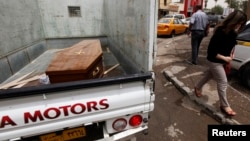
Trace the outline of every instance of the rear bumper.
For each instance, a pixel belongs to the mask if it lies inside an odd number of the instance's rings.
[[[168,30],[166,31],[159,31],[158,30],[157,35],[170,35],[170,31]]]
[[[171,34],[171,30],[169,29],[158,29],[157,31],[157,35],[170,35]]]
[[[148,127],[149,126],[143,126],[145,127],[140,127],[133,129],[131,129],[118,133],[111,136],[108,135],[110,134],[106,133],[108,132],[104,133],[104,138],[102,139],[96,140],[99,141],[114,141],[125,138],[126,137],[128,137],[135,134],[141,132],[145,132],[146,134]],[[105,128],[104,131],[106,131]]]

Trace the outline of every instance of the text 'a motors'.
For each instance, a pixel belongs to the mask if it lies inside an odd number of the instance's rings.
[[[70,116],[83,114],[87,112],[89,113],[90,112],[108,109],[109,108],[109,104],[107,99],[102,99],[98,101],[91,101],[84,103],[76,103],[69,105],[64,105],[57,107],[48,107],[50,108],[36,110],[32,112],[28,111],[23,113],[23,123],[25,124],[34,123],[46,120],[51,120],[65,117]],[[2,128],[14,126],[18,126],[18,120],[15,118],[21,118],[19,117],[12,117],[9,115],[3,115],[1,116],[0,129]]]

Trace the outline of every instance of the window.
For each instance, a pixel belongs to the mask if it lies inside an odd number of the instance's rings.
[[[168,18],[173,18],[175,16],[171,15],[166,15],[163,17]]]
[[[81,17],[81,11],[79,6],[69,6],[68,8],[70,18],[71,17]]]
[[[167,0],[164,0],[164,6],[168,5],[167,4]]]
[[[174,24],[179,24],[179,23],[178,19],[174,19]]]
[[[181,15],[176,15],[175,17],[180,19],[184,19],[185,18]]]
[[[162,18],[157,22],[160,23],[170,23],[171,20],[169,19]]]

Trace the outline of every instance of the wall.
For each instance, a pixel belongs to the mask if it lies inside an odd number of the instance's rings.
[[[156,29],[155,23],[156,5],[156,0],[93,0],[69,0],[38,0],[43,21],[45,36],[48,39],[54,38],[91,37],[107,36],[109,40],[109,44],[111,49],[123,63],[121,65],[133,72],[136,70],[142,70],[144,71],[152,69],[152,61],[154,42],[153,36]],[[82,17],[69,17],[67,6],[80,6]],[[59,45],[64,42],[57,40],[57,43],[49,44],[49,47],[54,48],[58,42]],[[134,67],[129,65],[134,64]],[[56,48],[61,48],[57,46]],[[126,56],[122,58],[121,56]]]
[[[103,19],[102,15],[103,11],[103,4],[104,0],[38,0],[40,8],[40,10],[43,21],[45,36],[47,38],[78,37],[84,37],[103,36],[104,34],[102,31]],[[68,10],[68,6],[79,6],[81,10],[81,17],[70,17],[69,14]]]
[[[20,0],[16,1],[6,0],[0,0],[0,21],[2,22],[0,25],[0,68],[0,82],[3,82],[5,79],[19,71],[19,70],[48,49],[53,48],[63,48],[71,45],[82,39],[91,38],[100,38],[105,45],[109,45],[110,49],[118,58],[122,66],[130,72],[152,71],[153,58],[156,56],[156,27],[158,4],[155,0],[52,0]],[[80,6],[81,10],[81,17],[69,17],[68,6]]]
[[[114,54],[118,56],[119,62],[123,62],[122,66],[123,65],[125,69],[128,68],[127,72],[132,71],[145,71],[152,70],[153,52],[156,47],[155,43],[156,41],[156,30],[157,6],[156,0],[105,0],[104,6],[104,10],[105,24],[106,33],[108,37],[111,49],[114,53]],[[126,65],[134,64],[134,66],[126,66]],[[122,59],[121,56],[126,56]]]
[[[36,0],[20,0],[16,1],[12,0],[1,0],[0,3],[0,51],[0,82],[7,78],[19,70],[24,66],[29,63],[32,59],[38,56],[45,48],[43,40],[44,36],[40,14],[38,10],[38,5]],[[27,47],[32,47],[28,49]],[[32,53],[34,54],[29,54]]]
[[[207,5],[207,9],[210,9],[217,5],[222,6],[220,7],[227,8],[228,6],[228,4],[224,1],[226,0],[217,0],[217,2],[214,1],[216,0],[208,0]]]

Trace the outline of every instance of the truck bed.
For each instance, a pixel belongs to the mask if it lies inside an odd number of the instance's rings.
[[[39,75],[44,74],[47,68],[54,56],[56,52],[63,50],[61,49],[51,49],[49,50],[48,50],[42,54],[37,58],[14,75],[5,81],[0,85],[1,86],[8,83],[18,79],[25,75],[30,73],[30,75],[29,75],[25,78],[23,80]],[[103,60],[104,72],[113,67],[116,67],[103,75],[103,78],[112,77],[116,77],[121,75],[125,75],[126,73],[119,63],[115,57],[112,52],[109,51],[108,47],[102,47],[103,53]],[[20,87],[34,86],[41,85],[41,84],[38,79],[34,81],[31,81]]]
[[[114,55],[107,46],[102,46],[103,54],[103,62],[104,72],[112,67],[117,66],[106,74],[104,74],[102,78],[92,79],[80,81],[76,81],[68,82],[53,84],[43,84],[39,82],[39,78],[33,81],[30,81],[24,85],[17,87],[11,87],[7,89],[0,89],[0,99],[24,96],[31,95],[55,92],[69,90],[85,88],[122,83],[126,82],[137,81],[145,80],[151,78],[152,73],[132,74],[127,75],[126,71],[122,67]],[[11,83],[25,75],[29,75],[21,80],[20,81],[28,79],[37,76],[42,77],[41,74],[45,75],[45,72],[53,57],[55,53],[63,49],[51,49],[46,51],[14,75],[5,81],[0,85],[1,86]]]

